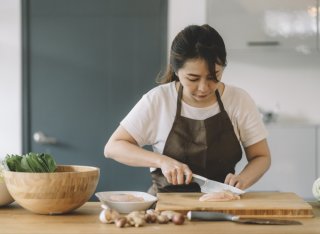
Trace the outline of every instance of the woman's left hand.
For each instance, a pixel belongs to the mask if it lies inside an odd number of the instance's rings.
[[[249,146],[245,148],[246,155],[248,162],[242,171],[238,174],[229,173],[225,179],[225,183],[240,189],[244,190],[248,188],[254,184],[267,170],[270,166],[271,160],[270,154],[268,146],[266,139],[259,142]]]
[[[241,176],[230,173],[226,176],[224,183],[235,187],[241,189],[245,189],[246,187],[245,182],[242,180]]]

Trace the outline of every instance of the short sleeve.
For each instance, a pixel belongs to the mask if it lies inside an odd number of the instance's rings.
[[[266,138],[268,134],[266,128],[264,124],[261,116],[255,103],[251,97],[247,93],[243,91],[242,94],[241,101],[239,104],[240,109],[239,110],[239,114],[237,124],[241,141],[243,146],[247,147],[256,143]]]
[[[139,146],[143,146],[149,144],[151,144],[152,138],[152,134],[150,130],[154,127],[151,125],[155,122],[151,121],[152,120],[153,112],[153,107],[151,102],[147,95],[143,95],[143,96],[127,115],[120,123],[120,125],[126,129],[129,133],[137,142]]]

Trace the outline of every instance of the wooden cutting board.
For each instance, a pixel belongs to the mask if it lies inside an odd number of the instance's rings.
[[[284,218],[301,217],[313,217],[312,207],[301,198],[294,193],[272,192],[249,192],[242,195],[240,200],[213,202],[202,202],[198,199],[204,194],[200,193],[158,193],[158,201],[155,209],[160,211],[167,210],[172,210],[186,213],[191,210],[204,211],[213,211],[227,213],[241,216],[242,217],[280,217]]]

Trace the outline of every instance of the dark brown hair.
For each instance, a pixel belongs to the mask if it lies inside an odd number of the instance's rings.
[[[227,63],[226,58],[226,50],[224,42],[222,38],[218,32],[213,28],[206,24],[201,26],[195,25],[191,25],[185,28],[177,34],[172,43],[170,53],[170,62],[164,75],[160,78],[159,83],[167,83],[179,80],[176,74],[179,69],[183,67],[186,61],[190,59],[204,59],[207,63],[209,71],[211,75],[212,79],[218,82],[215,71],[215,64],[226,66]]]

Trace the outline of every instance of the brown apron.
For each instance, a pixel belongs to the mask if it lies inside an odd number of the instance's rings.
[[[219,113],[204,120],[196,120],[181,116],[181,105],[183,90],[181,84],[179,87],[177,103],[177,110],[174,122],[165,144],[163,154],[173,158],[188,165],[192,172],[213,180],[224,182],[226,175],[235,172],[235,166],[242,156],[242,150],[230,119],[221,100],[218,90],[215,91],[220,110]],[[188,185],[175,185],[169,184],[163,175],[160,167],[151,173],[153,185],[148,192],[152,194],[159,192],[199,192],[200,188],[195,182]]]

